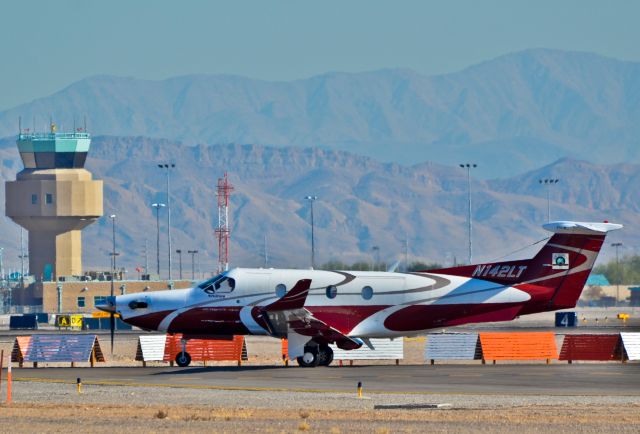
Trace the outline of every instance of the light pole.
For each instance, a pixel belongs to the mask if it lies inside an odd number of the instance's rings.
[[[188,253],[192,255],[192,280],[195,280],[195,265],[194,267],[195,261],[195,255],[200,251],[196,250],[188,250]]]
[[[617,270],[616,289],[616,301],[615,305],[618,306],[619,300],[619,294],[621,275],[620,271],[619,256],[619,248],[624,244],[620,242],[616,242],[611,244],[612,247],[615,247],[616,251],[616,266]]]
[[[168,226],[167,230],[168,234],[168,268],[169,266],[168,277],[170,281],[172,277],[172,251],[171,228],[171,212],[170,189],[170,170],[176,167],[174,163],[162,163],[157,166],[162,169],[166,169],[166,187],[168,218],[167,216]]]
[[[464,163],[458,165],[462,168],[467,168],[468,193],[468,244],[469,249],[468,258],[468,263],[471,264],[472,262],[472,224],[471,201],[471,193],[470,172],[471,168],[476,168],[478,164],[472,163]]]
[[[263,252],[264,260],[264,268],[266,269],[268,265],[268,251],[267,236],[265,233],[264,238],[264,254]]]
[[[19,257],[21,261],[21,287],[24,288],[24,278],[25,270],[24,259],[28,257],[28,255],[25,255],[24,248],[24,230],[21,226],[20,231],[20,253]]]
[[[159,216],[159,212],[161,208],[167,206],[163,203],[154,203],[153,202],[152,207],[156,209],[157,234],[157,269],[158,279],[160,275],[160,239]]]
[[[144,253],[145,267],[144,265],[145,274],[147,275],[149,274],[148,267],[148,242],[146,238],[145,237]]]
[[[550,222],[550,186],[553,184],[557,184],[560,180],[556,178],[542,178],[544,179],[539,179],[539,183],[544,185],[546,186],[547,198],[547,221]]]
[[[374,253],[374,259],[375,263],[374,264],[373,271],[377,271],[378,269],[379,264],[380,260],[379,258],[380,252],[379,254],[380,250],[379,246],[374,246],[373,245],[372,250]]]
[[[181,281],[182,279],[182,251],[181,249],[177,249],[176,252],[179,256],[179,277]]]
[[[313,204],[316,199],[317,201],[317,196],[312,196],[310,195],[305,197],[305,200],[308,200],[310,203],[311,225],[311,266],[313,270],[315,267],[315,252],[314,229],[314,211]]]
[[[111,264],[112,268],[111,279],[111,283],[110,294],[113,298],[114,294],[114,283],[116,271],[116,255],[117,257],[116,249],[116,238],[115,233],[116,219],[117,215],[113,214],[109,216],[112,221],[112,250],[111,255],[112,259]]]

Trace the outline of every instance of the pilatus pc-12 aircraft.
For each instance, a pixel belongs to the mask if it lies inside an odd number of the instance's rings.
[[[370,338],[389,338],[420,334],[432,328],[482,322],[508,321],[522,315],[575,307],[607,233],[623,226],[618,224],[557,221],[542,226],[553,234],[544,246],[532,259],[471,265],[409,273],[358,271],[332,271],[301,269],[232,269],[189,289],[169,290],[150,293],[135,293],[109,298],[99,309],[119,314],[125,322],[143,329],[182,334],[186,338],[243,335],[265,335],[288,338],[289,358],[296,358],[300,366],[311,367],[330,364],[334,358],[329,343],[346,350],[356,349],[364,345],[371,347]],[[192,358],[184,351],[175,358],[179,366],[187,366]]]

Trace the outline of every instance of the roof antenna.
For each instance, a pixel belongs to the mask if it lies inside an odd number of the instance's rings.
[[[83,129],[84,127],[84,133],[87,133],[86,119],[86,115],[84,115],[84,124]]]
[[[35,135],[36,129],[36,119],[34,114],[33,119],[33,132]]]
[[[21,116],[19,116],[19,135],[23,134],[22,133],[21,122]]]
[[[74,114],[73,121],[73,130],[74,134],[77,132],[76,127],[76,123],[75,116]]]

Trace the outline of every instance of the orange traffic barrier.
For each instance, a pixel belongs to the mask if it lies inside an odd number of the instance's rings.
[[[506,332],[479,333],[483,357],[483,360],[493,360],[494,364],[496,360],[546,360],[548,364],[551,359],[558,359],[558,353],[554,333],[550,332],[516,332],[512,333]]]
[[[288,341],[286,338],[282,338],[281,341],[281,357],[286,367],[287,366],[288,366],[289,359],[288,352]]]
[[[244,348],[246,354],[244,336],[235,336],[231,339],[188,339],[186,342],[186,351],[191,357],[192,361],[230,361],[237,361],[238,366],[241,365]],[[163,361],[174,361],[178,353],[183,351],[181,334],[176,334],[167,336]]]

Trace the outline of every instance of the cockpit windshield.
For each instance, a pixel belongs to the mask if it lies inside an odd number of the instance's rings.
[[[229,277],[224,274],[221,274],[199,284],[198,287],[208,294],[219,293],[225,293],[232,292],[235,288],[235,279]]]

